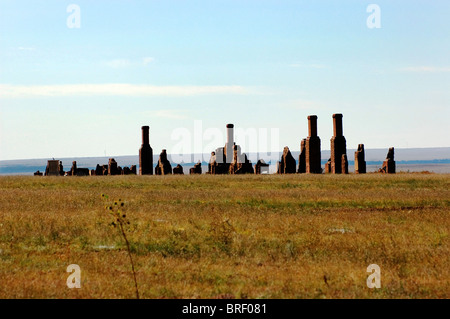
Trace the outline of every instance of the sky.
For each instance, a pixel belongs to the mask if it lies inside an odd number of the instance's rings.
[[[362,143],[366,149],[383,148],[449,147],[450,91],[450,1],[362,1],[356,0],[338,1],[162,0],[154,1],[0,0],[0,160],[133,155],[137,154],[141,144],[141,126],[150,125],[150,142],[155,154],[166,148],[168,153],[210,152],[225,143],[227,122],[236,126],[236,140],[245,152],[256,151],[249,146],[257,144],[259,152],[281,151],[285,145],[294,151],[300,150],[300,141],[308,135],[307,115],[318,115],[318,133],[324,150],[330,149],[333,113],[342,113],[347,148],[355,148]],[[258,132],[256,136],[242,134],[238,132]]]

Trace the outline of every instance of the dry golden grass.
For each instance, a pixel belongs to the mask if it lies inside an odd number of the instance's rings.
[[[424,174],[403,174],[391,175],[368,174],[341,176],[326,175],[256,176],[184,176],[53,178],[25,177],[0,177],[0,298],[133,298],[135,294],[129,259],[123,239],[117,229],[110,227],[111,217],[105,210],[101,194],[125,201],[127,218],[131,223],[127,232],[133,254],[141,298],[450,298],[450,252],[449,248],[450,210],[450,175]],[[366,286],[367,266],[374,263],[381,267],[381,289],[370,289]],[[68,289],[66,267],[77,263],[81,268],[81,289]]]

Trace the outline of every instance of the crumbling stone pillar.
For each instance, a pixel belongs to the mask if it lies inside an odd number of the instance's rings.
[[[119,175],[120,172],[119,171],[118,165],[114,158],[110,158],[109,160],[108,167],[108,175]]]
[[[278,162],[278,166],[277,173],[280,174],[291,174],[296,173],[296,163],[288,147],[286,146],[283,151],[283,153],[280,162]]]
[[[103,167],[98,164],[97,165],[95,171],[95,175],[98,176],[104,175],[103,174]]]
[[[77,168],[77,171],[75,176],[89,176],[90,174],[90,170],[87,168]]]
[[[366,164],[365,157],[364,144],[359,144],[358,147],[357,151],[355,153],[355,165],[354,163],[355,169],[355,173],[358,174],[365,174],[366,172]]]
[[[149,143],[149,126],[142,126],[142,143],[141,147],[139,151],[139,174],[142,175],[153,175],[153,151]]]
[[[70,172],[71,174],[69,175],[73,176],[77,176],[77,162],[75,161],[72,162],[72,167]]]
[[[167,153],[165,149],[163,149],[161,153],[157,164],[155,168],[155,174],[158,175],[168,175],[172,174],[172,168],[170,163],[167,159]]]
[[[180,175],[184,175],[183,167],[179,164],[177,166],[173,168],[173,174],[175,175],[179,174]]]
[[[308,132],[309,134],[306,140],[305,145],[305,162],[306,162],[305,166],[306,173],[313,173],[318,174],[322,173],[321,162],[321,143],[320,139],[317,134],[317,115],[309,115],[308,118]]]
[[[325,168],[324,172],[327,173],[331,173],[331,159],[330,157],[325,165]]]
[[[212,155],[210,161],[211,174],[228,174],[229,172],[229,167],[230,165],[226,159],[226,147],[218,147],[215,152],[212,152]],[[232,156],[231,161],[233,158]]]
[[[299,165],[297,173],[306,173],[306,139],[302,139],[300,146]]]
[[[248,159],[246,155],[241,153],[241,149],[239,145],[234,145],[233,160],[234,161],[230,164],[229,171],[230,174],[253,174],[254,172],[252,164]]]
[[[396,172],[396,165],[394,159],[394,147],[390,147],[386,159],[383,163],[383,165],[381,169],[379,171],[383,173],[395,174]]]
[[[331,139],[331,173],[338,174],[342,173],[342,155],[346,154],[346,140],[343,135],[342,114],[333,114],[333,136]]]
[[[217,165],[216,160],[216,156],[214,150],[211,154],[210,160],[208,164],[208,174],[215,174],[215,169]],[[192,174],[191,171],[190,174]],[[191,169],[192,171],[192,168]]]
[[[48,160],[48,161],[45,172],[45,176],[60,176],[60,169],[59,165],[60,161],[56,160]]]
[[[65,174],[63,166],[62,161],[59,161],[59,174],[60,176],[64,176]]]
[[[190,168],[190,171],[189,172],[191,175],[196,174],[202,174],[201,162],[199,161],[193,166],[195,167]],[[213,151],[212,153],[214,153]]]
[[[266,162],[262,159],[260,159],[255,165],[255,174],[268,174],[269,172],[269,164],[265,163]]]
[[[345,154],[342,155],[341,164],[341,173],[344,174],[348,174],[348,162],[347,155]]]

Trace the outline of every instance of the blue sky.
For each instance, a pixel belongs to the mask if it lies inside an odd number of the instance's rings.
[[[241,128],[274,128],[279,130],[279,152],[286,145],[298,152],[300,142],[307,134],[307,115],[318,114],[318,131],[324,149],[329,149],[333,113],[344,113],[344,131],[349,149],[363,142],[366,148],[413,147],[450,147],[448,132],[450,113],[450,1],[444,1],[183,1],[124,1],[0,0],[0,160],[30,158],[135,155],[140,147],[140,126],[149,124],[151,145],[158,154],[164,147],[170,152],[179,141],[171,139],[172,133],[181,127],[193,131],[195,121],[201,120],[203,128],[220,128],[225,134],[225,125],[230,122]],[[370,14],[365,9],[372,3],[380,6],[381,28],[368,28],[366,22]],[[67,6],[74,3],[80,7],[80,28],[69,28]]]

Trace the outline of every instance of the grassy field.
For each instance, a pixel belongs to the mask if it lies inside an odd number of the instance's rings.
[[[111,200],[122,199],[129,223],[127,231],[136,268],[139,291],[142,298],[450,298],[450,175],[426,174],[404,174],[390,175],[368,174],[364,175],[219,176],[81,177],[49,178],[45,177],[0,177],[0,298],[135,298],[135,289],[127,249],[118,229],[110,226],[112,219],[100,194],[108,194]],[[81,268],[81,289],[68,289],[66,267],[77,263]],[[378,264],[381,269],[381,289],[369,289],[366,284],[369,264]]]

